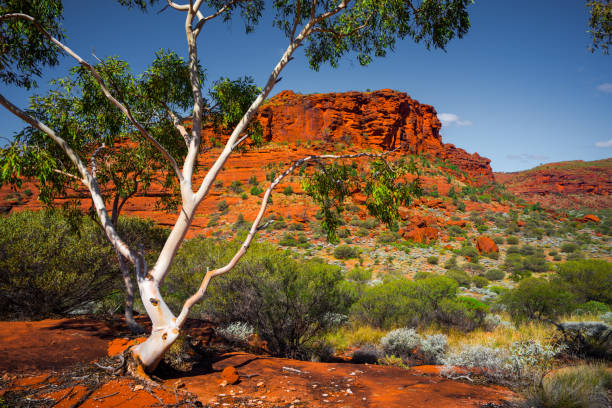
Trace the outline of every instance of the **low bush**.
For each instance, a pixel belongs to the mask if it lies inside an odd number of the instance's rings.
[[[553,359],[562,351],[563,347],[543,345],[536,340],[514,342],[509,348],[499,347],[495,348],[479,345],[466,345],[452,353],[448,353],[443,362],[447,367],[447,373],[452,374],[455,367],[467,368],[471,370],[478,370],[481,375],[497,382],[507,382],[515,384],[532,384],[551,368]]]
[[[258,186],[257,185],[253,185],[250,190],[250,194],[254,196],[259,196],[264,190]]]
[[[441,302],[436,316],[438,321],[444,325],[457,328],[464,331],[470,331],[484,324],[484,319],[489,310],[489,306],[479,300],[470,297],[460,296],[453,300],[445,299]]]
[[[472,279],[467,273],[462,270],[456,269],[449,269],[449,270],[445,272],[445,276],[452,279],[457,282],[458,285],[464,287],[469,287],[472,281]]]
[[[294,247],[298,244],[296,237],[292,234],[288,233],[284,233],[279,241],[279,245],[284,246],[290,247]]]
[[[358,247],[351,246],[345,245],[340,245],[335,248],[333,253],[335,258],[340,259],[347,259],[358,258],[360,253],[360,251]]]
[[[220,336],[233,343],[244,345],[248,344],[250,337],[255,333],[253,327],[247,323],[243,322],[233,322],[228,325],[215,329],[216,334]]]
[[[427,262],[432,265],[437,265],[439,260],[440,259],[436,256],[430,256],[427,258]]]
[[[610,306],[604,303],[596,301],[588,301],[588,302],[578,305],[574,313],[579,315],[588,314],[598,315],[606,313],[610,311]]]
[[[579,247],[577,244],[573,243],[563,243],[561,247],[561,252],[567,253],[571,253],[576,251],[580,248]]]
[[[447,347],[447,339],[445,335],[441,334],[430,335],[422,337],[413,328],[401,328],[389,332],[386,336],[381,339],[381,345],[385,355],[400,357],[405,363],[412,364],[416,363],[425,364],[437,364],[443,360]]]
[[[212,319],[222,326],[238,321],[248,323],[261,338],[267,342],[268,348],[272,354],[293,357],[310,357],[308,348],[312,339],[345,322],[349,304],[342,290],[343,275],[340,268],[315,260],[293,259],[290,253],[276,250],[274,246],[254,242],[232,272],[212,279],[204,301],[195,307],[192,313]],[[240,247],[242,241],[222,242],[197,238],[184,243],[177,255],[163,289],[167,300],[171,307],[177,307],[189,296],[196,291],[206,270],[203,266],[212,269],[226,264]]]
[[[399,233],[395,232],[388,231],[382,233],[378,235],[377,240],[378,243],[382,244],[386,244],[391,243],[397,241],[401,239],[401,235]]]
[[[542,278],[526,278],[520,282],[516,288],[509,291],[502,296],[501,301],[505,306],[515,321],[520,321],[534,319],[556,318],[556,317],[574,309],[573,305],[574,303],[573,296],[561,286],[555,283]]]
[[[605,364],[593,364],[565,368],[555,371],[544,377],[541,383],[531,388],[527,393],[527,402],[530,407],[539,408],[594,408],[611,406],[609,396],[612,391],[612,373],[606,368]]]
[[[475,287],[480,288],[482,288],[488,285],[489,281],[488,279],[482,276],[476,276],[472,278],[472,283]]]
[[[381,284],[366,287],[363,293],[356,302],[351,309],[351,317],[355,322],[385,329],[400,326],[407,326],[428,325],[434,322],[441,322],[439,312],[441,303],[446,300],[451,303],[457,302],[457,284],[451,279],[439,276],[434,276],[423,279],[411,281],[403,277],[395,277],[387,279]]]
[[[472,246],[463,246],[457,251],[459,255],[469,259],[470,261],[475,263],[478,262],[479,256],[479,254],[477,250]]]
[[[381,339],[381,345],[383,350],[386,355],[391,355],[400,357],[405,360],[412,356],[419,345],[421,340],[420,335],[412,328],[400,328],[390,332]]]
[[[217,209],[220,213],[224,214],[228,212],[229,206],[225,200],[221,200],[217,205]]]
[[[243,192],[242,183],[238,180],[234,180],[230,185],[229,189],[233,192],[237,194],[241,194]]]
[[[505,276],[505,272],[502,271],[497,269],[490,269],[492,270],[488,270],[485,274],[485,277],[490,280],[494,280],[498,281],[503,280]]]
[[[360,347],[352,353],[351,362],[358,364],[374,364],[378,362],[383,356],[383,352],[379,348],[371,344],[367,344]]]
[[[601,260],[578,260],[566,262],[558,266],[557,272],[558,280],[567,286],[568,290],[575,294],[580,302],[596,301],[612,305],[612,262]]]
[[[77,212],[54,210],[37,211],[26,211],[12,214],[7,217],[0,217],[0,292],[0,316],[15,318],[39,318],[55,315],[63,315],[76,310],[91,302],[100,300],[113,292],[122,290],[121,275],[115,253],[97,224],[87,217]],[[130,235],[136,238],[140,233],[137,228],[132,228]]]
[[[506,239],[507,244],[512,245],[517,245],[519,243],[519,239],[515,236],[508,236]]]

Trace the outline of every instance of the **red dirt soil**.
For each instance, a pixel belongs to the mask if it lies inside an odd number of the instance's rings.
[[[57,407],[70,407],[82,400],[82,407],[141,407],[174,404],[186,398],[198,398],[204,406],[259,407],[403,407],[479,407],[487,403],[500,404],[517,399],[515,394],[503,387],[468,384],[439,377],[436,367],[427,366],[406,370],[400,368],[342,363],[315,363],[242,353],[231,353],[218,356],[211,372],[193,372],[167,377],[156,387],[150,387],[128,378],[120,377],[108,381],[90,393],[85,384],[74,384],[67,388],[57,387],[59,375],[55,370],[69,367],[76,363],[88,363],[106,355],[111,340],[115,339],[114,344],[121,343],[117,339],[125,334],[125,326],[84,318],[27,322],[0,322],[0,370],[4,389],[0,389],[0,398],[8,391],[40,390],[37,398],[45,398]],[[237,384],[222,386],[222,370],[228,367],[235,367],[240,379]],[[203,332],[202,327],[188,330],[192,336]]]

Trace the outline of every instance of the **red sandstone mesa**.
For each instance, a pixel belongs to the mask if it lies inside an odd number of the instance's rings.
[[[363,148],[384,149],[393,149],[407,142],[406,152],[432,155],[455,165],[479,182],[489,182],[494,179],[489,159],[481,157],[477,153],[471,154],[451,144],[444,144],[440,135],[441,123],[433,106],[420,103],[405,93],[384,89],[378,91],[362,93],[353,92],[303,95],[286,90],[271,98],[260,110],[258,117],[264,129],[264,138],[269,141],[281,142],[310,141],[320,141],[336,143]]]

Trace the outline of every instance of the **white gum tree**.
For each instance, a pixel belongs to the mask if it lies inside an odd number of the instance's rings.
[[[180,208],[174,225],[155,263],[149,267],[141,250],[129,246],[118,233],[108,212],[97,176],[95,159],[82,157],[59,132],[41,119],[18,107],[0,93],[0,104],[54,142],[64,153],[74,167],[73,174],[91,195],[93,206],[108,240],[122,257],[135,266],[137,287],[153,327],[146,341],[130,349],[132,358],[146,373],[154,370],[167,350],[179,335],[192,307],[203,297],[212,278],[230,272],[248,249],[260,226],[272,190],[292,171],[307,164],[342,158],[381,155],[363,154],[349,156],[313,155],[294,162],[268,186],[257,214],[239,250],[225,266],[207,272],[199,288],[184,304],[176,316],[163,299],[160,289],[198,209],[230,155],[249,137],[248,126],[259,108],[280,79],[280,74],[299,48],[303,47],[310,66],[317,70],[324,62],[336,67],[342,55],[353,56],[364,66],[375,56],[384,56],[397,39],[408,37],[429,47],[443,48],[455,35],[461,37],[469,27],[467,10],[470,0],[281,0],[266,5],[263,0],[191,0],[181,3],[168,0],[165,7],[184,14],[184,26],[188,55],[189,79],[192,105],[190,109],[191,127],[185,126],[178,113],[168,109],[167,113],[185,145],[185,157],[177,158],[153,135],[147,123],[141,123],[129,104],[100,73],[97,68],[63,43],[57,23],[62,3],[58,0],[41,0],[37,6],[25,6],[20,0],[1,0],[0,5],[0,47],[5,53],[0,65],[0,78],[6,83],[24,85],[42,64],[52,65],[54,61],[51,55],[58,50],[71,57],[94,78],[104,96],[118,110],[141,139],[155,148],[171,170],[180,190]],[[197,43],[204,37],[207,22],[217,18],[226,19],[239,13],[250,29],[257,23],[266,8],[275,14],[274,23],[286,37],[287,45],[283,54],[273,67],[266,83],[233,129],[221,152],[200,182],[195,183],[194,170],[202,150],[202,130],[205,111]],[[394,189],[383,182],[370,188],[370,196],[375,197],[368,207],[372,213],[388,221],[393,218],[393,207],[406,198],[410,189]],[[318,202],[330,204],[329,195],[341,200],[346,192],[321,177],[321,186],[313,187],[312,194]],[[40,54],[27,56],[22,48],[35,39],[41,44]],[[123,5],[144,7],[147,3],[143,0],[119,0]],[[333,220],[329,220],[329,228],[333,229]]]

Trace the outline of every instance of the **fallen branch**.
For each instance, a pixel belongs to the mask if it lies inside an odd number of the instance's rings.
[[[93,398],[94,400],[99,401],[103,400],[104,399],[118,394],[118,392],[113,392],[115,393],[107,394],[108,395]]]

